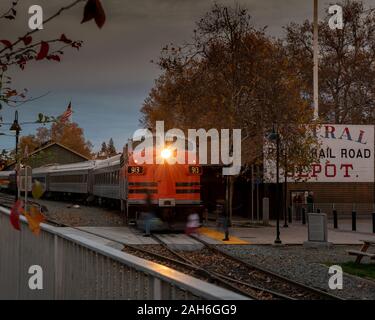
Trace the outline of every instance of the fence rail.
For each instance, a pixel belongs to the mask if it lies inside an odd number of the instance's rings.
[[[21,216],[21,232],[14,230],[9,221],[9,210],[0,207],[0,299],[57,299],[123,299],[127,300],[140,299],[150,300],[169,299],[210,299],[221,300],[228,299],[233,300],[246,299],[240,295],[152,262],[141,259],[88,239],[82,234],[73,234],[64,228],[57,228],[43,224],[41,234],[37,237],[29,231],[25,219]],[[43,290],[30,290],[29,281],[32,275],[28,273],[29,268],[34,265],[41,266],[43,271]]]

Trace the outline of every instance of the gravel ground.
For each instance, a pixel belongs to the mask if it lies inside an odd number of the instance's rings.
[[[46,207],[48,211],[44,213],[47,217],[57,222],[64,223],[75,227],[94,226],[106,227],[117,226],[122,226],[124,223],[124,216],[118,211],[108,209],[104,208],[79,206],[79,208],[74,208],[71,203],[56,202],[52,201],[42,200],[38,200],[37,202],[42,205]]]
[[[347,255],[346,250],[353,249],[359,249],[359,246],[335,246],[331,248],[315,249],[310,248],[308,249],[301,246],[286,246],[280,247],[253,245],[244,245],[240,246],[219,246],[225,251],[244,260],[275,272],[299,282],[318,288],[336,295],[345,299],[366,299],[375,300],[375,281],[368,280],[345,274],[344,276],[343,289],[334,291],[329,289],[328,282],[330,276],[328,273],[328,267],[322,264],[329,263],[333,265],[355,260],[354,258]]]

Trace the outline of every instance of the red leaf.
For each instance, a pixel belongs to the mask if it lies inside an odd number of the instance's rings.
[[[96,23],[99,28],[102,28],[105,23],[106,19],[106,16],[100,0],[88,0],[85,6],[84,11],[84,15],[83,19],[81,23],[84,23],[94,19]]]
[[[27,36],[21,39],[24,43],[26,46],[30,44],[32,42],[32,38],[31,36]]]
[[[8,90],[10,91],[6,92],[5,96],[7,97],[5,98],[11,98],[9,97],[17,96],[17,94],[18,94],[16,90]]]
[[[61,61],[60,57],[57,55],[51,55],[47,56],[48,61],[49,60],[53,60],[59,62]]]
[[[81,20],[81,24],[87,22],[91,20],[95,17],[96,4],[96,0],[88,0],[85,6],[84,11],[84,16],[82,22]]]
[[[106,16],[104,10],[100,1],[101,0],[96,0],[97,5],[97,9],[95,17],[95,21],[98,27],[101,28],[104,26],[106,20]]]
[[[10,221],[12,225],[16,230],[20,231],[20,224],[19,219],[20,221],[20,216],[22,209],[22,203],[21,201],[17,201],[13,206],[11,210],[10,217]]]
[[[46,42],[42,41],[41,44],[40,50],[36,58],[36,60],[41,60],[47,57],[49,50],[49,44]]]
[[[72,40],[68,39],[65,35],[66,34],[62,34],[60,38],[60,41],[68,44],[72,43]]]
[[[0,43],[4,44],[6,47],[12,47],[12,43],[10,41],[6,40],[0,40]]]

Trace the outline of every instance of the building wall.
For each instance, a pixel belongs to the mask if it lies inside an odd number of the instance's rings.
[[[33,168],[39,167],[43,165],[54,163],[63,164],[68,164],[80,162],[85,161],[86,159],[61,147],[57,145],[52,145],[52,146],[48,148],[43,151],[41,151],[45,153],[45,158],[41,157],[37,157],[36,161],[32,165]]]
[[[324,203],[372,203],[374,198],[374,183],[291,183],[288,184],[289,194],[293,191],[312,191],[314,194],[314,198],[315,202]]]
[[[54,144],[47,148],[40,151],[33,155],[28,158],[27,164],[33,168],[37,168],[45,165],[54,164],[61,164],[59,165],[68,164],[82,162],[87,160],[86,158],[82,157],[75,153],[61,147],[61,146]],[[4,169],[7,170],[14,170],[15,166],[14,164]]]
[[[353,210],[362,215],[371,213],[374,209],[374,183],[288,183],[288,205],[293,206],[292,196],[293,192],[304,191],[313,192],[314,202],[316,207],[328,213],[331,213],[334,207],[340,214],[350,214]]]

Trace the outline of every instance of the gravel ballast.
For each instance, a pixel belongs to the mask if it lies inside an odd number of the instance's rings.
[[[124,214],[122,214],[117,210],[113,210],[97,207],[80,206],[75,208],[73,203],[68,203],[44,200],[38,200],[37,202],[41,205],[46,207],[48,211],[44,213],[48,218],[60,223],[66,224],[75,227],[95,226],[102,227],[118,227],[124,225]]]
[[[344,262],[354,261],[354,258],[349,256],[346,251],[350,249],[354,249],[358,250],[359,246],[334,246],[330,248],[305,248],[302,246],[272,246],[252,245],[230,246],[226,245],[219,248],[225,251],[248,262],[259,266],[299,282],[325,291],[345,299],[362,299],[375,300],[375,281],[360,278],[352,275],[344,274],[343,286],[343,290],[330,290],[328,284],[330,276],[328,272],[329,268],[326,264],[337,265]],[[370,261],[364,261],[366,264]]]

